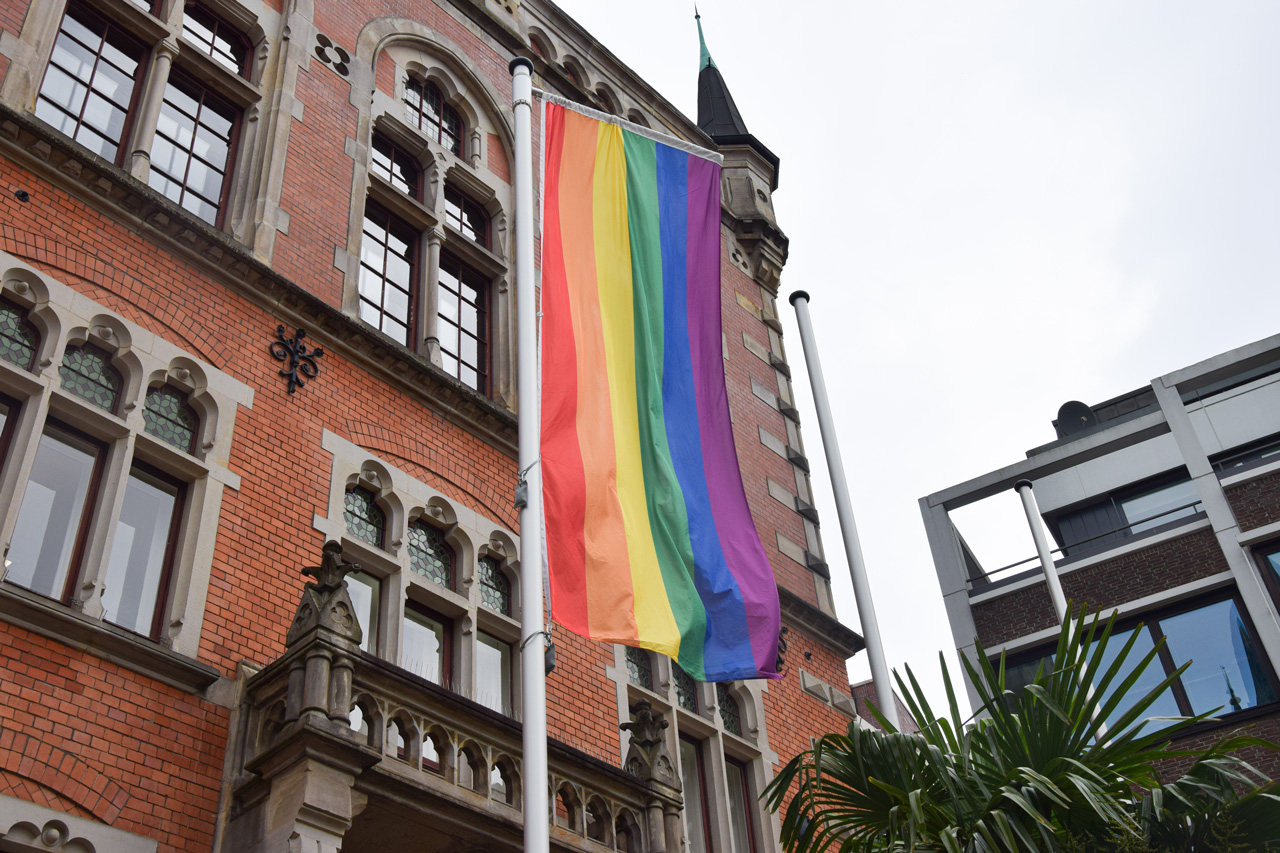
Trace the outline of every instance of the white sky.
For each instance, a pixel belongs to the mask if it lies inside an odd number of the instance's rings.
[[[1054,439],[1051,421],[1064,401],[1102,402],[1182,366],[1280,331],[1280,67],[1278,3],[1079,0],[1048,2],[777,2],[773,0],[699,0],[708,45],[750,131],[781,158],[780,185],[774,199],[779,223],[791,240],[779,298],[841,619],[856,628],[858,622],[789,293],[802,288],[808,292],[889,665],[910,664],[937,702],[942,700],[936,653],[952,643],[917,504],[919,497],[1022,459],[1026,450]],[[569,14],[687,115],[696,116],[697,37],[691,0],[556,0]],[[989,569],[1034,554],[1016,496],[995,502],[1005,534],[960,517],[962,530]],[[855,681],[869,677],[864,653],[849,668]]]

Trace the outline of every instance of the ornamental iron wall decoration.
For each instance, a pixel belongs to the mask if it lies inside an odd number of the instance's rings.
[[[304,330],[298,328],[292,338],[285,338],[285,327],[280,324],[277,328],[278,340],[269,344],[269,351],[276,360],[288,362],[287,369],[280,369],[279,374],[288,380],[288,393],[293,394],[297,387],[305,385],[305,379],[315,379],[319,371],[315,360],[325,355],[321,347],[309,351],[308,346],[302,340],[307,336]]]

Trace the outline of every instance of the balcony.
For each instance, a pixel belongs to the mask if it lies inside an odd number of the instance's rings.
[[[523,849],[521,724],[360,650],[360,634],[342,578],[351,566],[341,561],[339,545],[328,543],[323,566],[307,570],[317,581],[308,584],[281,657],[243,680],[244,697],[234,718],[229,754],[231,804],[221,849],[249,853],[304,850],[328,853],[385,853]],[[659,733],[664,723],[639,714],[625,771],[554,740],[548,744],[549,789],[552,806],[551,849],[561,851],[673,851],[678,849],[680,797],[678,781],[660,736],[645,736],[644,725]]]

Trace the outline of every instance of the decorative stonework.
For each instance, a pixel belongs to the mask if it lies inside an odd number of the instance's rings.
[[[286,646],[292,646],[313,630],[320,629],[328,630],[358,645],[362,640],[362,630],[357,620],[344,580],[346,575],[359,569],[359,565],[341,560],[342,546],[337,542],[331,541],[324,544],[321,566],[303,568],[302,574],[313,577],[315,581],[306,583],[301,601],[286,639]]]
[[[669,721],[654,712],[648,700],[642,700],[633,708],[634,720],[620,724],[620,729],[631,733],[631,740],[624,766],[629,773],[647,781],[654,781],[675,789],[680,789],[673,762],[667,749],[663,731],[669,727]]]

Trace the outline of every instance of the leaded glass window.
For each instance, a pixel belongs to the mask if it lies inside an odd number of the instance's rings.
[[[449,588],[453,588],[454,551],[445,540],[442,532],[422,522],[415,522],[409,526],[409,545],[410,567],[416,573]]]
[[[631,683],[649,690],[653,690],[652,666],[650,656],[645,650],[629,646],[625,648],[627,669]]]
[[[147,391],[143,414],[146,432],[185,452],[192,452],[198,425],[198,418],[183,393],[169,386],[160,386]]]
[[[122,379],[119,371],[110,365],[108,354],[89,344],[78,347],[69,347],[66,351],[59,371],[63,388],[70,393],[106,411],[114,413],[122,386]]]
[[[511,589],[509,580],[499,567],[498,561],[490,557],[481,557],[478,562],[478,571],[481,601],[484,606],[499,613],[510,615],[511,609]]]
[[[698,710],[697,687],[695,680],[677,664],[673,663],[672,669],[678,706],[695,714]]]
[[[26,370],[30,369],[33,363],[39,337],[34,326],[26,319],[24,311],[9,303],[0,301],[0,358]]]
[[[440,89],[432,83],[423,83],[409,78],[405,85],[404,101],[410,118],[425,134],[459,157],[463,156],[463,123],[457,110],[445,103]]]
[[[718,683],[716,687],[718,707],[725,730],[735,735],[742,736],[742,731],[739,707],[726,684]]]
[[[375,493],[362,487],[355,487],[347,490],[344,501],[344,517],[348,532],[356,538],[380,548],[383,546],[385,526],[385,514],[377,504]]]

